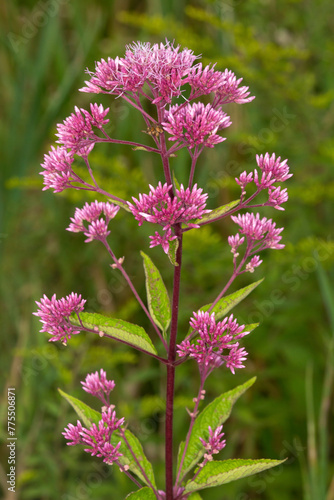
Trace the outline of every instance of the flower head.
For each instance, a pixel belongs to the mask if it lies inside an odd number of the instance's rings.
[[[109,399],[110,392],[115,388],[115,382],[112,380],[107,380],[106,376],[106,372],[101,368],[100,373],[96,372],[87,375],[85,381],[81,382],[83,389],[88,393],[100,399],[103,403],[109,406],[109,402],[106,401],[106,397]]]
[[[231,216],[231,219],[240,226],[240,232],[245,235],[247,239],[252,245],[260,242],[260,246],[256,250],[262,250],[266,248],[279,249],[284,248],[285,245],[279,243],[282,237],[280,235],[284,228],[276,228],[276,224],[271,219],[263,218],[261,220],[259,213],[255,215],[252,213],[247,213],[245,214],[238,214],[238,216]]]
[[[178,353],[180,357],[188,356],[196,360],[202,372],[208,374],[214,368],[224,363],[234,374],[234,369],[242,367],[239,359],[235,353],[232,358],[230,352],[237,353],[242,350],[242,354],[247,354],[244,350],[239,349],[239,343],[235,342],[250,332],[244,330],[244,325],[239,326],[233,315],[226,317],[221,321],[216,321],[214,313],[200,311],[194,314],[190,321],[190,325],[194,331],[194,335],[198,335],[194,341],[186,339],[178,345]]]
[[[119,451],[121,444],[121,440],[114,446],[110,441],[113,433],[118,431],[124,423],[124,418],[118,419],[112,405],[106,411],[102,412],[101,418],[97,424],[93,424],[88,428],[83,427],[79,420],[76,426],[69,424],[67,428],[64,429],[63,435],[69,442],[66,444],[71,445],[83,444],[85,446],[84,450],[94,456],[102,457],[104,462],[110,465],[115,462],[117,462],[122,455]]]
[[[222,78],[220,86],[216,89],[215,93],[216,95],[214,101],[215,106],[235,102],[233,103],[241,104],[251,102],[255,97],[253,96],[249,97],[250,92],[248,91],[248,87],[244,86],[240,87],[239,86],[243,78],[237,79],[235,75],[232,71],[226,69],[222,74]]]
[[[231,125],[230,117],[221,110],[216,109],[210,104],[205,105],[199,101],[199,103],[189,104],[182,106],[176,105],[171,107],[165,115],[164,121],[162,125],[165,131],[171,134],[170,141],[177,141],[185,145],[190,148],[203,144],[205,146],[211,148],[226,139],[216,133],[220,130],[226,128]]]
[[[156,188],[150,185],[150,190],[149,194],[140,194],[137,200],[133,197],[133,204],[128,202],[129,209],[141,226],[145,220],[152,223],[158,224],[163,227],[164,233],[162,236],[157,232],[151,238],[151,247],[161,244],[165,252],[168,253],[169,243],[176,238],[172,233],[171,227],[175,224],[180,223],[184,223],[193,228],[200,227],[194,222],[190,222],[202,217],[205,213],[209,213],[210,210],[205,209],[208,195],[202,193],[202,189],[195,184],[192,189],[186,188],[181,184],[180,188],[175,190],[175,196],[172,197],[172,185],[164,184],[163,186],[160,181]]]
[[[41,332],[47,332],[52,336],[50,341],[56,341],[61,340],[65,345],[72,335],[80,333],[80,329],[78,327],[71,324],[70,319],[71,314],[83,311],[86,300],[83,300],[80,296],[73,292],[65,298],[58,299],[57,301],[55,293],[50,300],[45,294],[40,300],[40,302],[36,302],[39,308],[38,311],[33,313],[35,315],[39,317],[43,325]]]
[[[119,207],[108,202],[101,202],[95,201],[90,204],[86,203],[82,209],[76,208],[75,213],[67,230],[73,232],[83,232],[87,238],[84,242],[89,242],[95,239],[103,241],[111,233],[108,230],[109,221],[114,218],[118,212]],[[89,222],[88,227],[84,226],[84,221]],[[105,218],[99,218],[102,214]]]
[[[51,145],[51,150],[48,154],[44,155],[44,162],[40,165],[45,169],[40,173],[44,178],[44,186],[43,190],[50,189],[54,189],[55,193],[61,192],[66,188],[71,187],[71,181],[73,178],[72,164],[74,159],[72,153],[67,151],[66,147],[59,147],[55,148]]]
[[[75,153],[81,156],[86,156],[90,153],[99,137],[94,133],[92,126],[96,127],[100,129],[109,121],[105,117],[109,110],[108,107],[105,111],[102,105],[92,104],[90,106],[91,114],[86,110],[75,107],[75,112],[65,119],[63,123],[57,125],[57,129],[58,143],[62,144],[65,148],[71,149],[72,153]]]
[[[293,174],[289,174],[289,167],[287,163],[287,159],[281,162],[281,157],[276,157],[274,153],[269,157],[269,152],[264,155],[256,155],[256,160],[259,167],[264,174],[270,174],[271,178],[274,182],[283,182],[290,178]]]
[[[226,445],[226,440],[223,440],[224,433],[222,431],[224,425],[219,425],[214,432],[210,425],[208,428],[208,432],[209,436],[207,442],[204,438],[199,438],[206,451],[204,458],[205,460],[210,461],[213,459],[213,455],[219,453]]]
[[[85,82],[87,86],[81,89],[82,91],[96,93],[103,92],[121,96],[124,92],[133,92],[140,93],[145,83],[149,84],[153,97],[153,101],[157,103],[162,100],[166,103],[170,103],[172,98],[181,94],[181,87],[193,64],[197,57],[188,49],[180,50],[180,46],[175,46],[167,41],[166,44],[154,44],[138,42],[126,47],[125,57],[121,58],[102,60],[96,64],[95,73],[90,73],[91,79]]]

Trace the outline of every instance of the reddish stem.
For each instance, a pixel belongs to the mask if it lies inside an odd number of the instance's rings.
[[[182,230],[178,223],[174,228],[179,244],[176,255],[176,260],[177,264],[174,269],[173,298],[171,328],[170,339],[168,355],[167,376],[166,403],[165,446],[166,480],[166,500],[173,500],[174,497],[173,492],[173,427],[174,395],[175,373],[176,345],[177,335],[180,287],[181,266],[182,258]]]

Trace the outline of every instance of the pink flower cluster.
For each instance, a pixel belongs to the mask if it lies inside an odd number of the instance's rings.
[[[57,125],[57,129],[58,143],[62,144],[66,149],[70,149],[73,154],[75,153],[86,158],[93,148],[96,141],[100,139],[93,130],[92,126],[102,129],[105,124],[110,121],[104,117],[110,111],[108,107],[105,111],[102,105],[98,105],[96,104],[90,104],[91,113],[82,108],[75,107],[75,112],[65,119],[63,123]]]
[[[150,185],[150,190],[149,194],[139,194],[139,200],[133,197],[134,204],[128,202],[129,207],[136,220],[142,225],[145,220],[149,222],[161,225],[164,231],[163,237],[157,231],[154,236],[151,236],[151,248],[161,244],[166,254],[169,248],[169,243],[176,238],[171,229],[174,224],[186,223],[188,227],[195,228],[199,227],[193,220],[198,219],[211,210],[205,210],[208,194],[202,194],[202,190],[195,184],[192,189],[186,188],[181,184],[180,188],[175,190],[175,197],[172,196],[172,185],[164,184],[163,186],[160,181],[156,188]]]
[[[246,236],[247,244],[247,250],[244,258],[252,257],[245,266],[245,270],[251,272],[262,263],[259,256],[254,254],[266,249],[282,249],[285,245],[279,243],[282,237],[280,235],[284,228],[276,228],[276,224],[272,220],[265,217],[261,219],[259,213],[255,215],[252,213],[248,213],[244,214],[239,214],[236,216],[231,216],[231,218],[240,228],[240,233],[246,235],[241,238],[239,233],[233,236],[228,236],[228,242],[231,248],[231,251],[234,257],[234,263],[236,263],[236,258],[239,256],[238,249],[244,242]]]
[[[118,419],[113,405],[106,404],[105,396],[109,397],[110,392],[114,389],[115,385],[114,381],[106,379],[106,372],[101,368],[99,376],[98,372],[87,375],[85,381],[81,382],[85,391],[97,397],[106,405],[102,409],[101,419],[97,424],[93,424],[88,429],[82,426],[81,422],[78,420],[76,425],[70,424],[64,429],[63,436],[70,442],[66,443],[71,446],[79,444],[86,446],[85,451],[94,456],[102,457],[104,462],[110,465],[118,460],[122,455],[119,451],[121,444],[120,440],[115,446],[110,443],[111,437],[114,432],[120,430],[124,422],[124,418]]]
[[[111,435],[122,426],[125,418],[117,419],[116,414],[111,405],[106,411],[102,412],[101,419],[97,425],[93,424],[88,429],[82,426],[81,422],[78,419],[77,425],[69,424],[67,428],[64,429],[63,436],[70,442],[66,443],[71,446],[74,445],[81,444],[85,446],[84,451],[91,454],[91,455],[103,458],[103,461],[109,465],[117,462],[122,455],[119,451],[121,444],[120,440],[115,446],[110,443]]]
[[[180,52],[180,46],[175,47],[168,42],[164,44],[154,44],[137,42],[126,47],[125,58],[102,60],[96,64],[95,73],[90,73],[91,79],[85,82],[87,86],[81,89],[83,92],[96,93],[107,93],[118,95],[125,93],[140,93],[147,82],[149,84],[155,102],[163,100],[168,103],[175,96],[179,96],[181,92],[180,88],[185,82],[185,78],[188,74],[196,57],[191,50],[185,49]]]
[[[72,187],[72,181],[77,180],[72,168],[72,164],[74,159],[72,153],[67,151],[66,147],[59,147],[55,148],[51,145],[51,150],[48,154],[44,155],[44,162],[40,165],[45,169],[40,173],[44,178],[44,186],[43,191],[50,188],[54,190],[55,193],[61,192],[66,188]]]
[[[257,188],[258,192],[264,189],[268,189],[268,200],[265,205],[273,207],[278,210],[285,210],[281,205],[288,200],[288,194],[287,190],[275,185],[278,182],[283,182],[294,175],[289,173],[289,167],[287,163],[287,159],[283,161],[273,153],[270,157],[268,152],[265,155],[256,155],[257,164],[261,172],[260,175],[256,168],[253,172],[248,174],[245,170],[239,177],[235,179],[242,189],[242,195],[244,195],[246,186],[252,182],[254,182]]]
[[[244,348],[239,348],[239,343],[235,342],[250,332],[244,331],[244,325],[239,326],[232,314],[221,321],[216,321],[214,313],[200,311],[194,314],[189,323],[195,333],[190,337],[195,337],[195,340],[186,339],[178,345],[178,356],[183,357],[188,356],[195,359],[199,366],[201,373],[208,375],[212,369],[225,363],[226,367],[230,369],[232,373],[235,373],[235,369],[245,367],[242,363],[246,358],[247,354]]]
[[[110,234],[108,227],[110,220],[114,218],[118,212],[119,207],[108,202],[101,202],[95,201],[90,204],[86,203],[82,209],[76,208],[75,213],[67,230],[73,232],[83,232],[87,238],[84,242],[89,242],[95,240],[105,241],[106,237]],[[89,222],[88,227],[84,226],[84,221]],[[105,216],[100,218],[101,214]]]
[[[57,301],[55,293],[50,300],[45,294],[41,299],[40,302],[35,301],[39,308],[36,312],[32,313],[40,318],[43,325],[41,332],[46,332],[52,335],[50,341],[62,341],[65,345],[72,335],[80,333],[80,329],[76,326],[72,325],[69,318],[74,313],[78,314],[79,312],[83,311],[86,300],[83,300],[80,296],[73,292],[65,298],[58,299]]]
[[[201,442],[206,450],[206,452],[204,455],[204,460],[205,462],[213,460],[213,455],[219,453],[226,445],[226,440],[223,440],[224,433],[222,431],[224,425],[219,425],[214,432],[210,426],[208,427],[209,437],[207,441],[203,438],[199,438]],[[203,462],[202,466],[205,464]]]
[[[229,116],[220,109],[216,109],[210,104],[205,105],[199,101],[199,103],[189,104],[185,106],[175,105],[170,108],[165,114],[163,125],[165,131],[171,134],[170,141],[175,141],[190,148],[203,144],[205,146],[211,148],[226,139],[217,134],[217,131],[226,128],[232,124]]]
[[[96,372],[87,375],[85,381],[81,382],[83,389],[88,393],[100,399],[105,406],[110,406],[109,401],[109,396],[111,391],[115,388],[115,384],[113,380],[107,380],[106,376],[106,372],[102,369],[100,369],[100,373]]]

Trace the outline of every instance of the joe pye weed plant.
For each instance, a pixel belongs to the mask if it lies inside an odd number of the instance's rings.
[[[230,70],[217,71],[214,65],[203,67],[193,52],[170,43],[152,45],[138,42],[126,47],[124,57],[99,61],[82,91],[94,94],[109,94],[125,101],[141,113],[152,142],[151,146],[110,137],[106,131],[109,109],[95,103],[87,110],[78,108],[58,126],[58,145],[45,156],[43,166],[44,187],[58,193],[68,188],[92,191],[106,196],[106,201],[96,201],[77,208],[67,228],[69,232],[83,233],[87,243],[97,240],[103,244],[110,257],[112,271],[121,274],[152,325],[150,337],[141,326],[101,314],[84,312],[85,300],[74,291],[64,298],[42,296],[36,313],[43,325],[41,331],[51,335],[50,341],[59,341],[66,345],[72,336],[83,332],[123,343],[164,365],[166,378],[165,449],[165,484],[156,481],[153,466],[148,460],[138,437],[130,431],[124,418],[117,414],[112,397],[115,381],[109,379],[104,368],[88,375],[82,383],[82,389],[98,399],[99,412],[60,390],[77,412],[79,419],[76,424],[69,423],[63,434],[69,445],[82,445],[84,451],[123,471],[134,484],[134,491],[127,498],[133,500],[200,500],[199,490],[221,485],[256,473],[280,464],[280,460],[229,459],[221,461],[214,458],[229,443],[222,428],[235,402],[254,382],[254,378],[211,401],[206,401],[205,382],[214,370],[229,370],[233,373],[243,367],[248,355],[242,344],[243,340],[258,324],[241,325],[230,311],[258,286],[261,280],[227,295],[230,285],[242,274],[254,272],[261,263],[260,253],[266,249],[281,249],[281,228],[277,228],[275,222],[249,210],[265,206],[280,210],[288,198],[287,191],[278,184],[291,177],[287,161],[268,153],[256,157],[257,168],[252,172],[243,172],[236,180],[241,189],[240,199],[211,210],[207,209],[208,196],[196,182],[197,160],[205,148],[218,147],[225,139],[221,134],[232,122],[222,108],[228,103],[245,104],[255,99]],[[236,234],[227,237],[231,252],[231,275],[219,294],[206,305],[194,304],[187,332],[178,330],[183,234],[229,216],[236,225]],[[133,193],[132,200],[123,200],[97,184],[88,156],[98,143],[124,144],[160,156],[162,168],[158,185],[149,185],[146,193]],[[114,255],[111,242],[118,236],[112,232],[112,220],[121,208],[140,225],[151,224],[150,248],[160,245],[173,276],[173,288],[169,295],[158,269],[147,253],[141,252],[145,277],[147,299],[141,298],[126,270],[126,257]],[[199,375],[198,389],[192,408],[187,408],[190,428],[177,449],[173,437],[174,391],[175,372],[182,363],[197,363]],[[179,184],[169,162],[182,148],[186,148],[191,158],[188,185]],[[75,156],[80,156],[87,168],[89,181],[82,179],[73,167]]]

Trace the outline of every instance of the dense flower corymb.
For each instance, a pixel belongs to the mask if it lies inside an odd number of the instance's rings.
[[[126,47],[125,57],[121,58],[102,60],[96,64],[95,73],[88,72],[91,76],[91,80],[85,82],[87,86],[81,89],[85,92],[98,93],[108,93],[116,95],[121,95],[126,92],[141,92],[145,82],[149,84],[153,97],[153,101],[157,103],[161,100],[169,104],[172,98],[181,94],[181,85],[186,82],[186,78],[197,56],[189,49],[180,50],[180,46],[175,47],[170,42],[155,44],[137,42]]]
[[[75,175],[72,170],[73,154],[67,151],[66,147],[56,147],[51,146],[51,150],[49,153],[44,155],[44,162],[40,165],[45,169],[40,173],[44,178],[44,186],[43,190],[53,188],[55,193],[61,192],[66,188],[72,187],[71,181],[76,180]]]
[[[63,435],[68,441],[69,446],[80,444],[85,446],[85,451],[89,453],[93,456],[95,455],[102,458],[104,462],[110,465],[118,460],[123,455],[118,451],[121,445],[121,441],[111,444],[111,440],[112,436],[115,431],[120,431],[124,423],[124,418],[118,419],[113,405],[109,405],[109,395],[115,386],[114,380],[108,380],[105,372],[102,368],[99,372],[88,374],[85,380],[81,382],[84,390],[101,400],[105,406],[102,409],[101,418],[97,424],[93,424],[88,428],[83,427],[79,419],[76,426],[70,424],[64,430]],[[107,397],[108,401],[104,398]]]
[[[118,419],[112,405],[106,411],[102,412],[101,419],[97,424],[92,424],[92,426],[88,428],[83,427],[80,421],[77,421],[77,425],[69,424],[67,428],[64,429],[63,436],[70,442],[66,443],[71,446],[74,445],[81,444],[85,446],[84,450],[94,456],[101,457],[105,463],[110,465],[118,460],[123,455],[118,451],[121,445],[121,441],[114,445],[109,442],[114,432],[120,429],[124,422],[124,418]]]
[[[101,202],[95,201],[90,204],[86,203],[82,209],[76,208],[75,213],[67,230],[73,232],[83,232],[87,238],[84,242],[89,242],[95,239],[104,241],[109,234],[108,227],[110,220],[114,218],[118,212],[119,208],[120,207],[108,202]],[[87,228],[84,224],[85,221],[89,223]],[[102,214],[105,218],[99,218]]]
[[[50,300],[45,294],[40,300],[40,302],[35,301],[39,308],[38,311],[33,313],[35,315],[39,317],[43,325],[41,332],[47,332],[52,336],[50,341],[62,341],[65,345],[72,335],[80,333],[80,329],[70,323],[70,319],[71,314],[83,311],[86,300],[83,300],[80,295],[73,292],[65,298],[58,299],[57,301],[55,293]]]
[[[207,372],[225,363],[228,368],[234,373],[236,368],[244,368],[242,362],[246,359],[247,353],[243,348],[239,348],[238,340],[250,332],[244,330],[244,325],[239,326],[233,315],[217,322],[215,318],[215,313],[211,313],[200,311],[194,314],[190,321],[190,326],[194,329],[194,333],[199,335],[193,340],[185,339],[182,343],[178,345],[178,353],[180,357],[188,356],[196,360],[202,373]]]
[[[210,148],[226,139],[217,134],[217,131],[229,127],[231,124],[230,117],[220,109],[218,110],[214,109],[211,104],[204,105],[203,103],[199,103],[189,104],[182,106],[176,105],[171,107],[169,111],[165,113],[165,118],[162,124],[165,131],[171,134],[170,141],[177,141],[190,148],[203,144],[205,146]]]
[[[200,227],[191,220],[200,219],[203,215],[210,212],[210,210],[205,209],[208,195],[202,194],[202,190],[195,184],[192,189],[186,188],[181,184],[180,188],[175,190],[175,196],[172,198],[172,185],[164,184],[159,183],[157,187],[150,186],[150,190],[149,194],[140,194],[139,199],[133,198],[134,204],[128,202],[129,209],[141,226],[145,220],[152,223],[158,224],[163,227],[164,233],[162,236],[157,232],[151,238],[151,248],[161,244],[166,254],[168,252],[169,244],[175,237],[172,232],[171,227],[175,224],[186,223],[188,227],[195,228]]]
[[[238,214],[238,216],[231,216],[231,219],[240,226],[240,232],[246,236],[248,241],[252,244],[259,243],[255,251],[260,251],[267,248],[276,249],[284,248],[285,245],[279,243],[282,237],[280,235],[284,228],[276,228],[276,224],[272,220],[265,217],[261,219],[259,213],[255,215],[252,213],[247,213],[245,214]]]
[[[82,108],[75,107],[75,112],[65,119],[63,123],[57,125],[57,129],[58,143],[69,149],[74,153],[81,156],[86,156],[90,153],[99,137],[94,133],[92,126],[99,128],[97,129],[102,129],[103,125],[109,122],[105,117],[109,110],[108,108],[104,110],[103,105],[90,104],[91,113]]]

